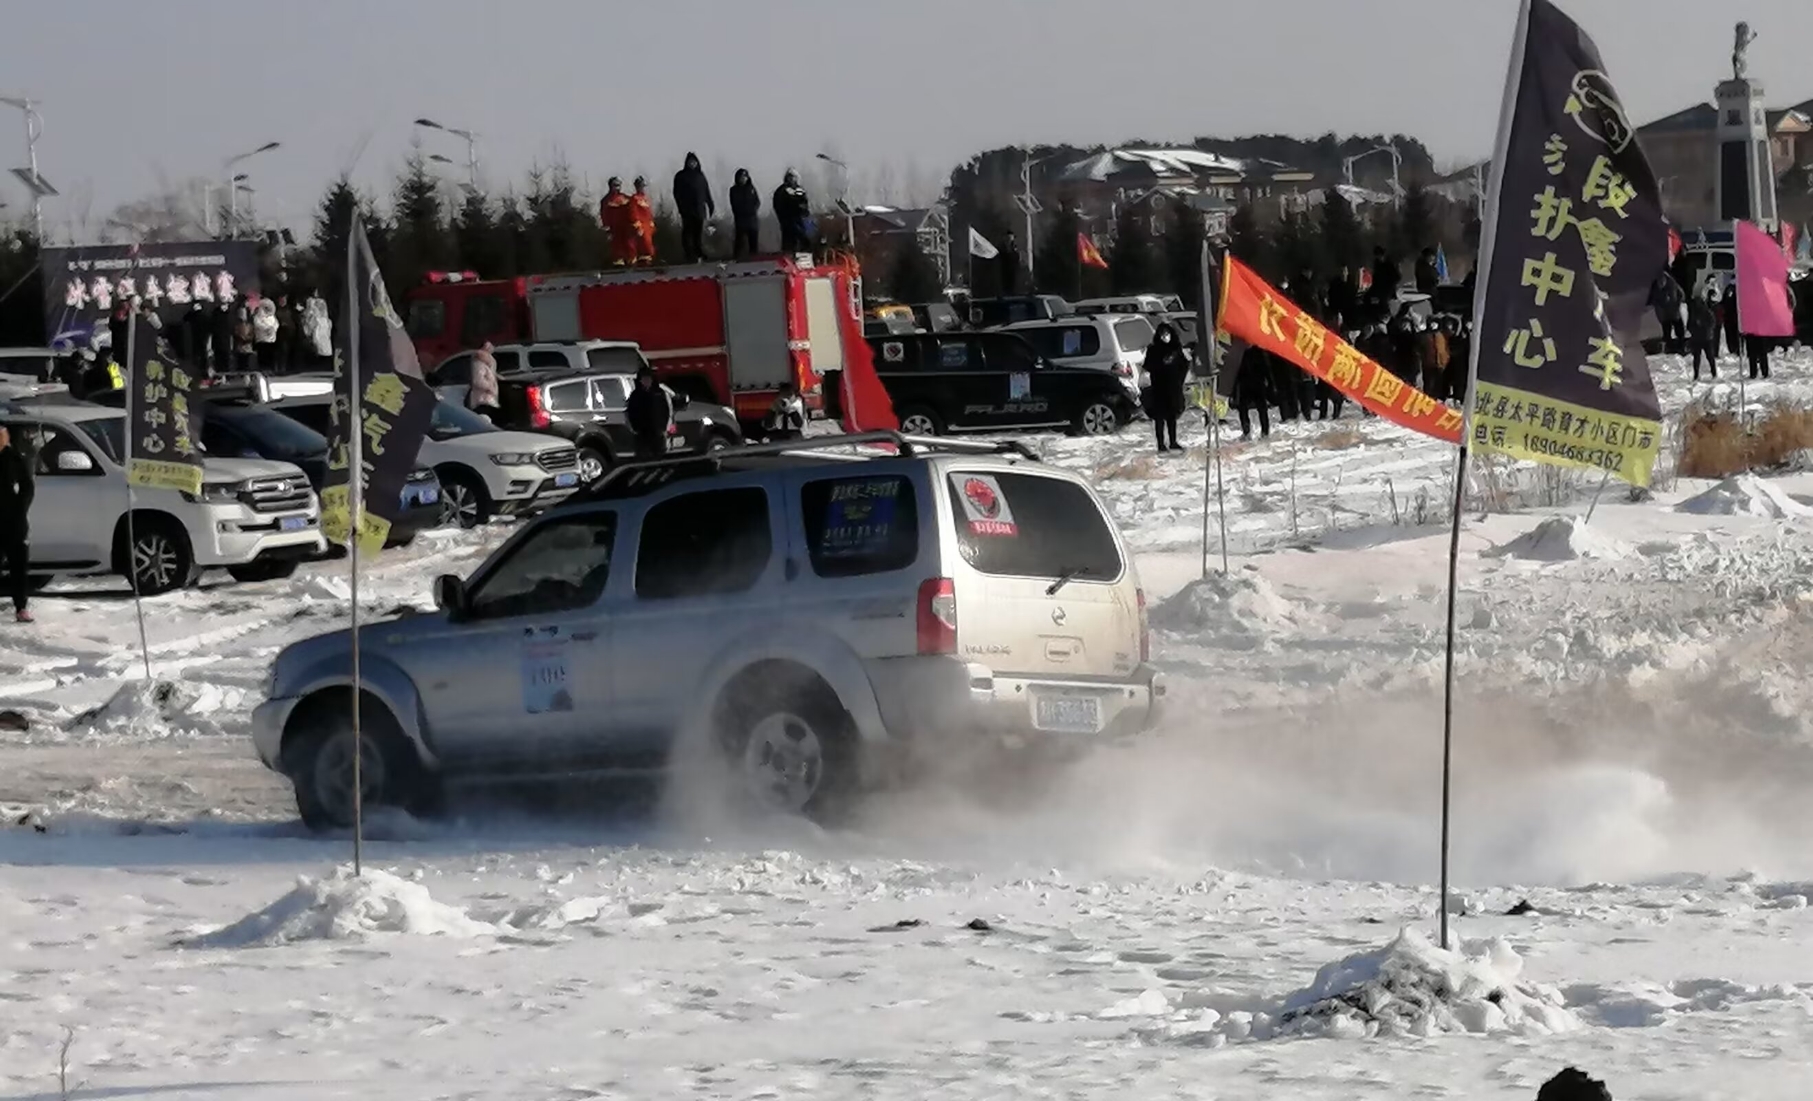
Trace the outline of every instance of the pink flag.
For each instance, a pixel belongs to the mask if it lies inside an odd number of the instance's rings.
[[[1749,222],[1735,222],[1735,242],[1740,330],[1743,334],[1770,337],[1791,337],[1795,335],[1795,326],[1788,295],[1788,258],[1777,241]]]

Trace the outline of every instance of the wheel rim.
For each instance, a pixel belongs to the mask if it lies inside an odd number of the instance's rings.
[[[923,414],[914,413],[907,416],[901,423],[901,432],[912,435],[935,435],[935,428],[930,418]]]
[[[477,497],[471,488],[461,483],[456,482],[446,486],[444,490],[450,516],[462,527],[468,528],[477,526],[479,519],[479,511]]]
[[[133,572],[139,589],[167,589],[173,587],[178,567],[176,549],[167,537],[157,534],[148,534],[138,538],[134,544],[133,557]]]
[[[1112,409],[1105,405],[1095,403],[1084,410],[1082,421],[1084,432],[1089,435],[1101,435],[1111,433],[1116,425],[1116,418]]]
[[[712,436],[707,445],[706,451],[720,451],[726,449],[731,445],[721,436]]]
[[[821,741],[811,724],[796,714],[780,711],[760,721],[750,732],[743,754],[743,776],[749,792],[764,804],[789,811],[800,811],[808,804],[819,788],[823,773],[823,749]]]
[[[582,480],[588,483],[594,482],[603,477],[605,466],[602,458],[592,451],[582,451],[579,456],[579,471]]]
[[[315,758],[311,779],[317,803],[334,822],[349,823],[353,820],[353,736],[350,730],[335,734],[322,745]],[[364,807],[373,806],[385,785],[385,764],[375,740],[368,736],[360,738],[360,767],[359,786]]]

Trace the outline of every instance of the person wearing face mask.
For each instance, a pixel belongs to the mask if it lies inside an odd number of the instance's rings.
[[[761,199],[748,170],[739,168],[729,196],[734,222],[734,253],[737,259],[746,259],[759,253],[759,221],[761,206]]]
[[[781,229],[781,251],[789,255],[805,251],[809,248],[807,224],[809,220],[809,198],[801,184],[796,170],[788,168],[783,183],[772,196],[772,207]]]
[[[674,414],[672,398],[658,381],[653,370],[645,366],[638,371],[634,388],[626,403],[626,418],[635,441],[635,455],[638,460],[650,460],[664,457]]]
[[[1177,424],[1186,407],[1185,389],[1190,364],[1173,327],[1167,323],[1160,323],[1147,350],[1144,366],[1150,382],[1149,412],[1154,424],[1158,453],[1184,451],[1177,438]]]

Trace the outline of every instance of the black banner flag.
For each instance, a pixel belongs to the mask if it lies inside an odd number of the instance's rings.
[[[1604,470],[1636,485],[1648,485],[1660,441],[1660,406],[1638,336],[1651,284],[1668,261],[1668,241],[1656,180],[1592,40],[1549,0],[1526,0],[1516,41],[1494,163],[1475,312],[1469,439],[1480,449],[1544,463]]]
[[[349,544],[354,526],[349,477],[354,429],[360,433],[361,515],[356,523],[360,554],[375,554],[380,551],[402,507],[403,489],[431,420],[436,396],[424,379],[413,345],[389,299],[361,223],[355,218],[351,240],[354,294],[361,308],[340,325],[335,358],[335,396],[331,415],[329,468],[321,499],[323,533],[332,541]],[[351,366],[356,364],[356,387]]]
[[[198,413],[190,407],[196,381],[191,371],[174,356],[158,330],[141,317],[134,316],[131,357],[127,376],[129,416],[127,426],[128,482],[137,487],[176,489],[194,496],[200,494],[203,477],[203,457],[197,445]]]

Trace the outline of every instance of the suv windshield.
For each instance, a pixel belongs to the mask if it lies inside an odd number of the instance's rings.
[[[468,410],[444,400],[438,400],[434,406],[430,428],[430,435],[437,440],[442,440],[488,432],[497,430],[489,421]]]
[[[956,538],[962,558],[978,571],[993,575],[1107,581],[1117,579],[1123,570],[1119,549],[1101,509],[1082,487],[1064,479],[1004,471],[951,473],[948,480]]]
[[[75,422],[78,428],[94,442],[107,457],[116,464],[124,464],[124,416],[91,418]]]
[[[329,443],[321,434],[269,408],[220,406],[210,411],[211,415],[256,444],[265,458],[283,461],[317,458],[325,454]]]
[[[1113,319],[1113,325],[1117,340],[1122,350],[1129,352],[1146,349],[1150,345],[1155,332],[1154,326],[1147,318],[1140,316]]]

